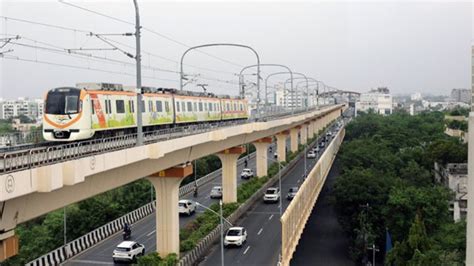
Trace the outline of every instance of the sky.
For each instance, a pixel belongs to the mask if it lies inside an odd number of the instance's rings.
[[[179,88],[179,60],[188,47],[210,43],[235,43],[249,46],[256,50],[262,64],[281,64],[338,89],[362,92],[381,86],[387,87],[395,94],[408,94],[419,91],[423,94],[449,95],[451,88],[471,88],[471,49],[474,33],[472,22],[473,7],[470,1],[413,2],[409,1],[238,1],[148,1],[138,0],[142,27],[142,86]],[[135,13],[132,1],[85,1],[73,0],[53,1],[26,1],[0,0],[0,39],[19,35],[20,39],[12,41],[0,49],[0,53],[8,51],[0,60],[0,98],[12,99],[20,97],[40,98],[51,88],[74,85],[80,82],[103,82],[136,85],[135,61],[124,53],[135,55],[135,37],[120,34],[134,32]],[[183,71],[188,77],[184,89],[200,91],[198,84],[207,84],[208,91],[220,94],[238,95],[238,74],[242,68],[257,63],[255,53],[245,48],[221,46],[193,50],[184,57]],[[245,83],[256,82],[256,67],[244,71]],[[263,81],[268,74],[285,71],[278,67],[261,67]],[[269,86],[285,81],[289,75],[280,75],[269,78]],[[90,36],[88,32],[94,32],[120,50],[112,50],[112,46],[95,36]],[[108,16],[104,16],[69,5],[71,4]],[[49,27],[33,23],[48,24],[65,28]],[[30,21],[34,23],[21,22],[17,19]]]

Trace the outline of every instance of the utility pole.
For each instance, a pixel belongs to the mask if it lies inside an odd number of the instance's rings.
[[[136,18],[135,32],[136,42],[136,53],[135,57],[136,61],[136,82],[137,104],[137,141],[136,145],[139,146],[143,145],[143,135],[142,112],[142,100],[141,67],[141,58],[140,35],[140,27],[141,29],[140,23],[139,10],[137,0],[133,0],[135,8]]]
[[[375,259],[375,253],[379,251],[380,250],[376,248],[375,243],[374,244],[373,242],[372,247],[368,247],[367,249],[372,250],[372,265],[374,266],[376,265],[375,262],[376,264]]]
[[[222,204],[223,206],[222,200],[219,201],[220,211],[220,222],[221,244],[221,265],[224,266],[224,231],[223,217]]]
[[[64,233],[63,238],[64,236],[64,246],[66,246],[67,242],[67,220],[66,205],[63,209],[63,224],[64,228],[63,229]]]

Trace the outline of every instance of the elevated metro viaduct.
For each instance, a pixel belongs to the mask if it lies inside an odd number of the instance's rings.
[[[286,161],[286,139],[289,134],[291,141],[291,151],[298,150],[298,134],[303,143],[341,115],[346,105],[335,105],[321,109],[266,122],[255,122],[218,129],[208,132],[117,151],[106,152],[96,155],[47,165],[6,174],[0,176],[0,200],[1,204],[0,221],[0,261],[18,253],[18,239],[14,232],[16,225],[52,211],[129,183],[145,177],[155,186],[157,198],[156,225],[157,252],[164,256],[170,253],[179,253],[178,192],[182,179],[193,173],[189,162],[211,154],[217,154],[222,161],[223,183],[223,202],[228,203],[237,202],[237,179],[236,166],[238,157],[244,150],[242,146],[248,143],[254,143],[257,150],[257,176],[267,175],[267,149],[274,135],[277,141],[278,160]]]

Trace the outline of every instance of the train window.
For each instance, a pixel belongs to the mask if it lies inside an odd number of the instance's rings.
[[[181,103],[182,107],[181,105],[182,109],[182,112],[186,112],[186,103],[184,101]]]
[[[130,109],[131,113],[134,113],[135,112],[134,107],[134,101],[133,100],[129,102],[132,103],[130,105]]]
[[[165,112],[169,113],[168,112],[170,111],[169,106],[169,102],[167,101],[165,101]]]
[[[197,104],[195,101],[193,104],[193,111],[196,112],[198,111]]]
[[[160,101],[156,101],[156,111],[158,112],[162,112],[163,110],[162,106],[162,102]]]
[[[118,114],[125,113],[125,111],[124,100],[116,100],[116,110]]]
[[[237,111],[238,111],[237,103],[234,103],[234,109],[232,110]]]
[[[150,113],[153,112],[153,101],[149,100],[151,101],[148,101],[148,108]]]
[[[191,102],[187,102],[187,108],[188,112],[192,112],[193,111],[192,104]]]
[[[108,100],[103,101],[105,102],[105,113],[108,114],[109,114],[109,109]]]
[[[210,103],[208,105],[209,112],[210,110],[212,113],[213,109],[213,105],[214,104]]]
[[[79,102],[79,97],[76,95],[69,95],[65,97],[65,113],[68,114],[72,113],[76,113],[78,112]]]
[[[226,111],[230,111],[230,104],[228,103],[227,102]]]
[[[240,103],[240,111],[241,111],[245,110],[243,109],[243,105],[244,104]]]
[[[95,102],[94,99],[91,99],[91,105],[92,109],[91,107],[92,110],[91,111],[93,116],[95,114],[95,110],[94,103]]]
[[[199,111],[202,112],[203,110],[203,106],[202,102],[199,102]]]
[[[142,112],[146,112],[145,109],[145,103],[142,99],[141,104],[141,110]]]
[[[208,111],[208,104],[207,103],[203,103],[204,109],[204,111]]]
[[[180,102],[176,102],[177,112],[180,112]]]

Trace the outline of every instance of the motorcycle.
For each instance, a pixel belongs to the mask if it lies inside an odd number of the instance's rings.
[[[123,240],[127,240],[131,238],[131,230],[124,230],[122,234],[123,238]]]

